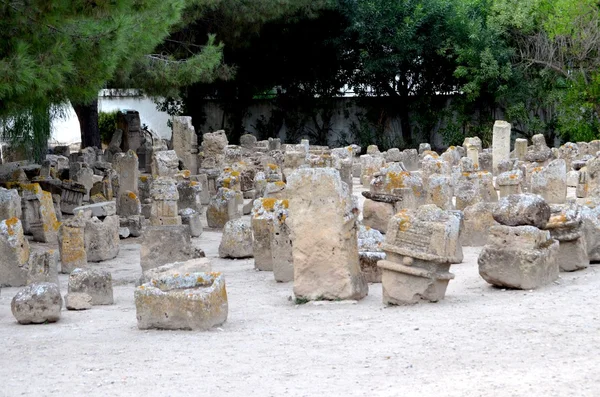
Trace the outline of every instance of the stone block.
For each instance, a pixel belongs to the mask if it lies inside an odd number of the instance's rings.
[[[559,246],[558,241],[552,239],[549,232],[532,226],[508,226],[500,225],[491,227],[488,242],[478,257],[479,273],[485,281],[493,285],[507,288],[524,289],[534,289],[553,282],[558,278],[559,268],[557,257]]]
[[[102,221],[96,217],[91,218],[87,220],[84,231],[85,235],[85,247],[88,262],[99,262],[115,258],[118,255],[120,247],[119,238],[119,230],[120,224],[118,215],[107,216]]]
[[[185,261],[170,263],[151,269],[144,271],[135,286],[138,286],[149,282],[153,279],[168,276],[188,275],[191,273],[197,273],[201,272],[208,273],[212,272],[212,266],[210,260],[207,258],[196,258]]]
[[[143,238],[140,250],[140,263],[143,271],[155,268],[170,263],[181,261],[185,261],[203,256],[194,249],[191,243],[191,239],[189,226],[177,225],[179,226],[152,226],[144,228]]]
[[[20,220],[16,218],[12,218],[0,221],[0,286],[18,287],[26,285],[29,269],[30,246],[23,233],[23,228]]]
[[[219,257],[224,258],[247,258],[253,256],[253,249],[252,227],[249,221],[241,219],[236,219],[227,222],[224,227],[221,242],[219,246]]]
[[[365,199],[363,206],[363,219],[362,221],[364,225],[380,231],[382,233],[386,233],[389,221],[395,213],[395,209],[394,204],[390,203]]]
[[[77,310],[75,311],[83,310],[87,310],[92,308],[92,298],[89,294],[85,293],[80,293],[74,292],[76,293],[70,293],[65,296],[65,306],[67,310]]]
[[[151,172],[153,177],[174,177],[179,171],[179,158],[174,150],[169,150],[165,151],[158,151],[153,153],[152,158]]]
[[[406,261],[401,261],[404,263],[398,263],[385,260],[379,261],[378,265],[382,270],[381,280],[383,289],[383,303],[387,305],[394,305],[413,304],[422,301],[436,302],[444,298],[448,283],[454,278],[454,275],[448,271],[450,264],[441,264],[405,257]]]
[[[182,224],[189,226],[190,230],[191,237],[200,237],[203,231],[203,228],[201,219],[200,214],[190,208],[183,209],[179,213],[182,220]]]
[[[116,203],[112,201],[103,202],[81,206],[74,209],[74,214],[81,212],[85,213],[85,217],[97,217],[102,218],[115,215],[117,214],[116,207]]]
[[[58,229],[61,223],[57,220],[51,193],[42,190],[39,184],[35,183],[33,184],[22,184],[23,192],[23,201],[25,204],[25,209],[23,215],[29,225],[29,229],[33,236],[34,241],[49,243],[57,243]]]
[[[356,219],[359,211],[354,197],[350,195],[346,184],[342,182],[338,171],[330,168],[299,169],[288,177],[289,215],[289,223],[293,243],[292,247],[294,266],[294,293],[297,300],[343,300],[348,299],[357,300],[367,296],[368,286],[360,270],[358,255]]]
[[[58,239],[61,264],[61,273],[70,274],[76,268],[83,268],[87,267],[87,255],[85,245],[85,218],[77,216],[76,217],[65,220],[59,229]]]
[[[29,260],[29,270],[27,278],[27,284],[42,282],[47,282],[59,285],[58,272],[58,252],[52,249],[45,251],[32,251]]]
[[[125,190],[127,191],[121,191],[118,202],[117,208],[117,212],[119,216],[124,217],[140,215],[141,213],[141,203],[138,196],[132,191]]]
[[[3,220],[13,218],[22,218],[22,212],[21,199],[16,189],[10,189],[10,190],[0,187],[0,220]]]
[[[495,207],[494,203],[480,202],[471,206],[467,207],[463,210],[464,216],[464,227],[460,235],[460,241],[462,246],[468,246],[475,247],[484,246],[487,241],[490,227],[498,224],[494,219],[492,214]]]
[[[89,295],[92,299],[92,305],[111,305],[114,303],[112,282],[112,277],[110,273],[106,271],[90,269],[76,269],[69,275],[68,286],[68,293],[84,293]]]
[[[236,195],[234,191],[226,188],[220,188],[216,195],[211,198],[206,214],[207,218],[208,227],[215,228],[223,228],[228,221],[239,218],[241,216],[236,200]]]
[[[493,212],[494,219],[500,224],[510,226],[523,226],[530,225],[539,228],[544,228],[549,219],[551,214],[550,207],[541,196],[533,194],[516,194],[501,198]]]
[[[226,321],[228,312],[228,304],[224,277],[219,273],[191,273],[190,275],[168,276],[158,278],[136,288],[134,295],[137,320],[139,329],[200,330],[206,330],[222,324]]]

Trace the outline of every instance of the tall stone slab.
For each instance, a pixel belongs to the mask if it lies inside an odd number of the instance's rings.
[[[133,150],[134,152],[142,145],[143,139],[143,133],[141,129],[141,123],[139,114],[136,110],[126,109],[119,112],[117,116],[117,128],[123,131],[123,138],[122,147],[123,151]]]
[[[20,220],[16,218],[11,218],[0,222],[0,286],[18,287],[26,285],[29,269],[30,246],[23,233],[23,228]]]
[[[30,230],[33,235],[34,241],[49,243],[57,243],[58,230],[60,223],[57,219],[51,193],[42,190],[39,184],[35,183],[33,184],[22,184],[23,192],[23,200],[25,204],[24,216],[27,220]]]
[[[349,193],[347,186],[342,181],[338,171],[331,168],[296,169],[288,178],[289,218],[292,236],[294,269],[294,292],[296,299],[301,301],[314,300],[361,299],[368,294],[368,286],[360,269],[357,242],[357,217],[359,212],[354,198]]]
[[[511,131],[511,127],[510,123],[501,120],[497,120],[494,125],[493,130],[493,140],[492,144],[493,156],[493,168],[494,174],[496,174],[498,165],[501,161],[509,159],[510,155]]]
[[[196,174],[198,171],[197,157],[198,153],[198,147],[197,137],[192,122],[192,118],[188,116],[174,116],[172,119],[172,127],[173,131],[172,136],[172,147],[178,157],[183,163],[185,169],[190,170],[192,174]]]

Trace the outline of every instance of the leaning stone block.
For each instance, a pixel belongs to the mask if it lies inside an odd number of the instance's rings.
[[[228,312],[228,304],[224,277],[219,273],[193,273],[185,275],[160,277],[136,288],[134,295],[137,319],[139,329],[200,330],[206,330],[222,324],[226,321]]]
[[[84,293],[90,295],[92,299],[92,305],[110,305],[114,304],[112,282],[112,277],[110,273],[106,271],[87,269],[76,269],[69,275],[68,288],[69,294],[74,293]]]
[[[8,286],[17,287],[26,285],[29,269],[30,246],[23,233],[23,228],[20,220],[16,218],[11,218],[0,222],[0,286]]]
[[[62,306],[62,299],[59,288],[56,284],[45,282],[30,284],[19,291],[12,300],[11,305],[11,312],[20,324],[36,324],[57,322],[60,318],[60,313]]]

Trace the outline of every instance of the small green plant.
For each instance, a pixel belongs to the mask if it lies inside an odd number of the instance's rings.
[[[299,297],[295,298],[295,303],[298,305],[306,304],[307,303],[311,300],[310,299],[304,298],[297,298]]]
[[[117,115],[118,111],[113,111],[111,112],[99,112],[98,117],[99,130],[102,143],[108,145],[110,142],[115,131],[117,127]]]

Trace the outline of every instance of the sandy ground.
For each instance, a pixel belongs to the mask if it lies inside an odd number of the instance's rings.
[[[223,326],[207,332],[137,330],[133,299],[134,281],[139,275],[139,244],[133,239],[123,240],[119,258],[93,266],[111,271],[115,282],[115,304],[81,312],[63,311],[59,323],[24,326],[17,324],[10,311],[10,303],[18,288],[2,288],[0,302],[0,396],[36,395],[102,396],[131,395],[158,396],[579,396],[600,396],[600,313],[596,305],[600,300],[600,267],[593,267],[576,273],[562,273],[557,283],[535,291],[512,291],[493,288],[479,278],[476,261],[480,248],[464,248],[465,262],[451,267],[457,278],[450,283],[444,302],[385,308],[381,302],[381,284],[370,284],[368,297],[356,304],[338,303],[296,305],[291,301],[292,283],[280,284],[274,281],[272,272],[255,272],[252,260],[223,260],[216,257],[221,232],[206,231],[195,243],[213,259],[213,268],[225,274],[229,299],[229,319]],[[66,294],[67,278],[61,274],[61,288]]]

